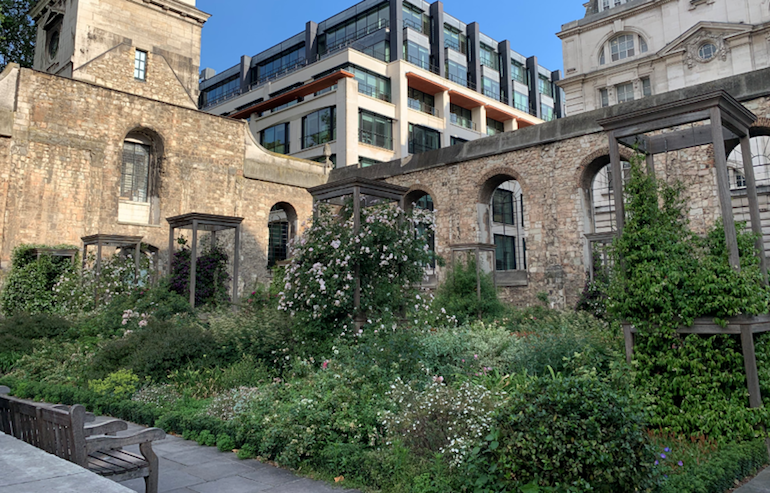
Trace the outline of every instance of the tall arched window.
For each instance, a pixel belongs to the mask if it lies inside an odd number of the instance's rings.
[[[296,221],[297,215],[295,210],[289,203],[281,202],[274,205],[271,209],[269,214],[268,225],[269,236],[268,241],[268,267],[272,267],[279,263],[289,258],[289,243],[296,233]]]
[[[616,225],[614,187],[609,155],[594,159],[587,167],[583,177],[584,201],[586,208],[585,227],[586,248],[585,255],[586,269],[593,280],[596,271],[604,270],[609,265],[608,248],[615,236]],[[623,172],[623,182],[627,181],[630,176],[630,163],[626,161],[621,161]]]
[[[407,206],[430,211],[434,211],[434,204],[432,196],[423,190],[414,190],[405,196],[404,202]],[[425,237],[431,252],[435,252],[435,232],[428,232],[424,225],[419,225],[416,230],[416,235]],[[435,269],[435,260],[426,268],[428,275],[433,274]]]
[[[124,140],[122,148],[121,163],[121,174],[119,188],[119,199],[118,221],[140,224],[160,224],[160,179],[162,155],[162,141],[156,133],[145,129],[139,129],[129,133]]]
[[[755,178],[757,187],[766,186],[770,185],[770,136],[766,135],[758,135],[750,139],[750,145]],[[737,145],[729,155],[727,161],[730,176],[731,188],[736,189],[742,188],[746,186],[745,181],[743,161],[743,154],[740,145]]]
[[[496,249],[496,271],[526,270],[527,259],[526,254],[526,240],[524,236],[524,200],[521,188],[518,182],[514,180],[509,180],[498,186],[492,195],[491,204],[492,236]]]
[[[635,57],[639,54],[648,52],[648,48],[646,40],[641,36],[636,34],[626,33],[611,38],[602,46],[599,52],[599,64],[604,66],[608,61],[612,63]]]

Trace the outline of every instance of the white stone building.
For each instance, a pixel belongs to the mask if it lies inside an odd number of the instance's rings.
[[[770,0],[590,0],[586,5],[586,17],[564,24],[558,35],[563,42],[564,78],[557,83],[565,91],[566,115],[572,115],[594,109],[756,70],[770,66]]]

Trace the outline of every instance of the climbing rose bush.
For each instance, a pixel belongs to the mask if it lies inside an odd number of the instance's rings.
[[[425,275],[425,267],[435,258],[426,240],[435,229],[433,212],[415,208],[409,212],[389,204],[361,208],[361,223],[358,233],[354,232],[354,220],[351,213],[352,203],[336,211],[325,205],[320,205],[310,226],[299,239],[291,244],[291,261],[285,271],[283,291],[279,293],[279,308],[312,325],[327,330],[333,328],[349,330],[354,317],[355,268],[359,268],[361,283],[361,307],[370,324],[408,315],[427,307],[416,288]]]

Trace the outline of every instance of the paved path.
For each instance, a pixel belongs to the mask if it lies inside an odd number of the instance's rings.
[[[221,453],[214,447],[201,446],[194,442],[170,435],[165,440],[153,442],[153,448],[160,460],[159,493],[250,493],[254,492],[277,493],[358,493],[357,490],[334,488],[326,483],[299,477],[288,471],[253,460],[238,460],[234,453]],[[120,484],[138,492],[144,492],[144,479],[133,479]],[[118,434],[134,432],[140,428],[136,425],[129,425],[129,430]],[[138,454],[138,446],[126,448]]]
[[[770,466],[762,471],[752,480],[748,483],[735,490],[735,493],[770,493]]]

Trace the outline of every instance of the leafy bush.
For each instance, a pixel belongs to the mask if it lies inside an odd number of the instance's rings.
[[[91,311],[108,304],[113,300],[126,295],[138,288],[146,288],[150,282],[150,276],[153,269],[152,260],[145,255],[140,256],[139,271],[136,270],[136,262],[132,254],[117,253],[109,257],[102,258],[100,271],[97,276],[95,255],[88,255],[85,269],[81,272],[77,271],[67,272],[60,277],[52,288],[57,309],[61,313],[69,316]]]
[[[140,377],[149,377],[156,381],[165,380],[170,372],[192,365],[199,367],[207,367],[219,363],[219,347],[212,335],[197,325],[183,320],[171,321],[161,321],[151,320],[144,329],[135,331],[119,339],[109,341],[99,351],[92,362],[91,373],[93,378],[98,378],[122,368],[130,369]]]
[[[567,377],[559,375],[531,379],[514,393],[503,407],[499,408],[493,426],[482,447],[477,448],[469,466],[469,477],[479,477],[476,491],[512,491],[534,480],[538,485],[602,492],[637,491],[650,476],[653,458],[647,441],[641,409],[636,397],[621,386],[613,385],[598,378],[594,372]]]
[[[15,352],[25,354],[32,352],[32,340],[48,338],[57,338],[66,334],[70,327],[69,322],[57,316],[45,314],[18,314],[0,321],[0,353]]]
[[[235,313],[229,310],[212,314],[208,321],[210,331],[219,344],[225,347],[230,357],[235,358],[245,355],[251,356],[258,360],[267,362],[274,360],[277,351],[290,345],[291,325],[285,314],[271,307],[267,306],[257,310],[247,310]]]
[[[91,380],[88,384],[88,388],[98,394],[107,397],[117,400],[129,399],[135,392],[140,379],[130,370],[125,369],[121,369],[108,375],[103,379]]]
[[[735,486],[737,482],[751,475],[768,463],[768,453],[766,444],[764,440],[753,440],[745,442],[726,445],[715,453],[708,461],[687,468],[683,473],[669,476],[667,480],[662,483],[659,489],[660,493],[721,493]]]
[[[229,275],[227,271],[228,255],[222,246],[218,244],[213,246],[208,244],[198,255],[196,266],[195,305],[200,306],[205,304],[220,305],[229,301],[228,288]],[[174,252],[170,282],[170,289],[189,300],[190,290],[189,283],[192,253],[185,240],[180,238],[178,242],[183,247]]]
[[[397,412],[385,412],[383,418],[390,440],[397,436],[416,456],[431,457],[438,453],[446,456],[452,466],[461,465],[477,442],[488,433],[492,420],[490,416],[500,402],[500,398],[481,386],[466,382],[455,388],[442,383],[442,377],[436,376],[432,385],[428,385],[425,389],[417,389],[398,380],[388,396],[400,407]]]
[[[70,258],[42,255],[38,260],[31,252],[36,248],[46,248],[41,245],[20,245],[13,250],[11,269],[0,297],[0,307],[6,316],[22,313],[48,313],[56,311],[56,302],[53,290],[58,278],[63,275],[75,272],[74,265]],[[55,248],[76,248],[67,245],[63,245]]]
[[[292,247],[292,258],[284,276],[284,288],[280,295],[279,308],[298,318],[294,328],[296,339],[315,345],[328,343],[337,334],[353,330],[355,280],[353,276],[354,267],[358,267],[361,289],[361,309],[369,320],[376,325],[382,320],[391,321],[397,316],[408,314],[416,303],[417,285],[424,277],[424,268],[433,258],[423,235],[414,234],[418,227],[424,227],[427,234],[434,229],[432,213],[416,208],[409,212],[387,205],[362,207],[360,231],[353,233],[352,204],[348,204],[335,216],[329,207],[322,206],[318,209],[312,225]]]
[[[143,387],[133,394],[132,401],[146,404],[154,406],[158,408],[166,408],[173,407],[176,402],[182,397],[173,385],[166,384],[151,384]]]
[[[499,299],[490,274],[481,272],[481,298],[478,297],[477,286],[476,259],[472,259],[465,263],[457,262],[448,273],[445,279],[437,289],[437,295],[434,301],[435,306],[443,308],[447,315],[455,317],[458,323],[463,324],[476,319],[490,320],[504,313],[506,307]]]

